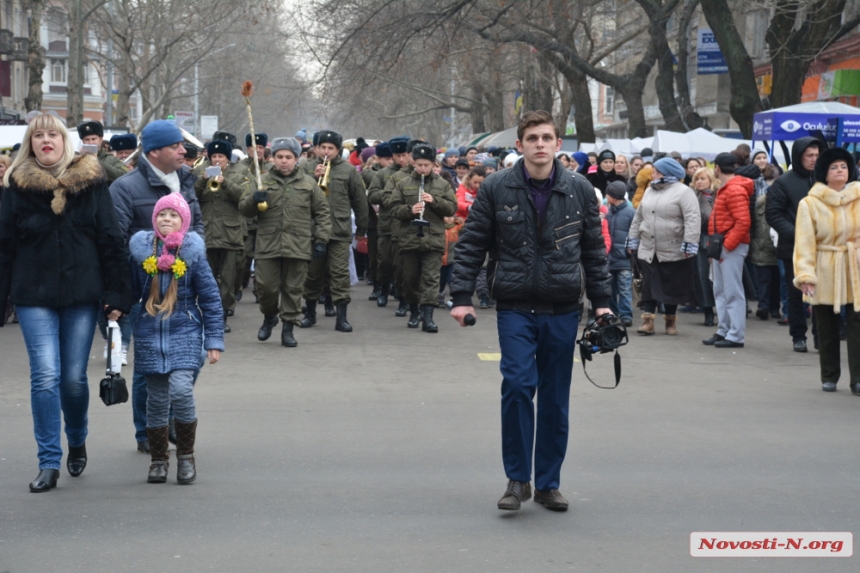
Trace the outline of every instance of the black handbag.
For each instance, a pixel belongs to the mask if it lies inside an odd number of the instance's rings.
[[[725,238],[723,234],[716,233],[708,235],[708,241],[707,254],[709,258],[719,260],[722,256],[723,243]]]
[[[99,395],[104,404],[108,406],[127,402],[129,398],[129,394],[126,381],[121,374],[112,372],[111,356],[112,354],[110,347],[107,356],[107,365],[106,376],[101,381],[99,385]],[[112,336],[111,336],[113,328],[109,328],[108,333],[109,347],[111,344]]]

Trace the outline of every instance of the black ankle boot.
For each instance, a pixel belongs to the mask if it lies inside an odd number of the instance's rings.
[[[374,281],[373,284],[373,290],[369,296],[368,300],[372,301],[377,300],[380,295],[381,291],[381,283]]]
[[[300,324],[300,328],[308,328],[314,326],[316,323],[316,313],[317,301],[306,300],[306,310],[305,315]]]
[[[223,329],[224,333],[230,333],[231,329],[227,322],[227,318],[228,314],[225,310],[223,317],[224,318]]]
[[[407,324],[408,328],[418,328],[421,320],[421,315],[419,305],[415,304],[409,304],[410,317]]]
[[[269,339],[272,333],[273,329],[278,323],[278,315],[273,315],[271,316],[265,316],[263,324],[258,332],[258,341],[265,341]]]
[[[30,491],[34,493],[40,493],[49,491],[51,489],[56,487],[60,472],[58,469],[42,469],[35,480],[32,481],[29,485]]]
[[[324,304],[325,310],[325,317],[334,317],[337,313],[333,304],[332,299],[330,295],[326,295]]]
[[[152,428],[146,428],[148,438],[150,445],[151,461],[147,481],[149,483],[165,483],[167,480],[167,475],[169,467],[169,440],[168,442],[169,429],[167,425],[162,427]]]
[[[283,323],[281,337],[281,342],[282,346],[293,348],[293,347],[297,347],[297,342],[293,336],[293,332],[294,324],[288,321]]]
[[[69,446],[67,457],[67,470],[72,477],[77,477],[82,474],[87,464],[87,453],[85,444],[78,447]]]
[[[399,303],[399,307],[395,312],[395,316],[400,317],[405,317],[410,307],[401,296]]]
[[[704,307],[704,326],[714,326],[714,312],[712,307]]]
[[[435,306],[431,305],[423,305],[421,314],[423,322],[422,331],[430,333],[438,333],[438,328],[433,321],[433,314]]]
[[[390,291],[388,284],[382,286],[380,291],[376,300],[378,307],[384,307],[387,305]]]
[[[338,303],[336,313],[336,325],[335,329],[338,331],[348,333],[353,331],[352,326],[348,323],[347,318],[347,307],[348,303],[342,302]]]

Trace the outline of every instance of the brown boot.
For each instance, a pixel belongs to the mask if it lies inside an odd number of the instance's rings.
[[[677,335],[676,320],[676,315],[664,315],[665,325],[665,333],[668,335]]]
[[[168,442],[169,429],[168,425],[163,427],[151,428],[146,429],[148,438],[151,456],[151,463],[148,476],[147,483],[165,483],[167,479],[167,475],[169,466],[169,440]]]
[[[642,326],[638,330],[637,328],[637,333],[641,335],[652,335],[655,333],[654,324],[654,320],[655,316],[653,313],[649,313],[645,312],[647,313],[643,313],[642,317],[644,321]]]
[[[177,482],[180,484],[191,484],[196,478],[196,470],[194,456],[194,446],[196,437],[197,419],[190,423],[183,423],[177,420],[175,423],[177,439]]]

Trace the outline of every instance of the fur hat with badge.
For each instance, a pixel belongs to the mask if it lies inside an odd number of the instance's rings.
[[[263,133],[255,133],[256,146],[257,145],[265,147],[268,143],[268,138],[267,134]],[[245,144],[246,148],[252,147],[251,139],[251,133],[245,135]]]
[[[100,122],[93,120],[89,120],[81,123],[77,126],[78,135],[82,139],[88,136],[96,135],[103,138],[104,134],[103,126]]]
[[[232,157],[233,147],[228,141],[218,140],[213,140],[206,146],[207,154],[211,161],[212,156],[216,154],[221,154],[225,156],[229,159]]]
[[[435,162],[436,158],[436,150],[431,146],[423,142],[422,142],[415,145],[412,150],[412,154],[413,160],[418,160],[422,159],[432,161],[430,162]]]
[[[329,130],[324,130],[319,132],[319,136],[318,140],[320,145],[326,143],[331,144],[338,148],[338,149],[342,148],[343,142],[343,137],[339,133]]]
[[[226,131],[217,131],[212,135],[212,140],[219,140],[229,142],[231,146],[235,147],[237,143],[237,139],[236,135],[230,132]]]

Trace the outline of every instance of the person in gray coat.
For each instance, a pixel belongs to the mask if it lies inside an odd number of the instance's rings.
[[[143,153],[135,170],[116,179],[110,186],[110,192],[117,214],[120,228],[127,243],[137,231],[151,231],[153,224],[153,210],[158,200],[169,193],[180,192],[188,204],[192,215],[191,230],[204,238],[204,227],[199,205],[193,186],[197,178],[184,163],[185,149],[182,144],[184,137],[174,123],[164,120],[158,120],[146,125],[141,134]],[[138,451],[149,454],[149,445],[146,430],[146,406],[147,394],[145,377],[135,369],[131,391],[133,418]],[[139,302],[132,309],[129,317],[137,317],[139,313]],[[136,324],[131,324],[132,332]]]

